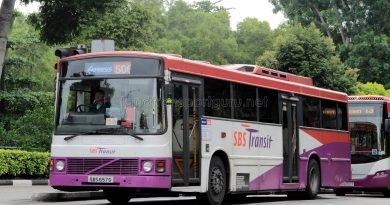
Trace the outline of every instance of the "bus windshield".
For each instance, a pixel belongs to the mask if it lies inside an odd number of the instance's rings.
[[[385,140],[386,140],[382,129],[383,113],[383,105],[379,103],[349,103],[350,126],[351,146],[351,154],[356,155],[369,157],[376,158],[380,158],[387,154],[385,144],[386,146]]]
[[[126,134],[117,131],[120,130],[126,130],[130,134],[162,134],[165,130],[165,107],[162,98],[162,91],[163,79],[153,74],[149,77],[144,75],[135,77],[128,75],[115,75],[110,72],[111,65],[116,63],[98,62],[91,66],[90,60],[84,63],[90,73],[87,75],[83,74],[74,76],[64,75],[60,76],[59,83],[59,92],[57,104],[57,112],[55,134],[78,134],[100,129],[118,127],[123,127],[128,129],[111,129],[113,135],[118,134]],[[84,66],[80,66],[80,62],[75,63],[66,63],[75,67],[67,66],[67,71],[78,71],[83,70]],[[99,61],[109,61],[107,59]],[[124,64],[122,61],[118,63]]]

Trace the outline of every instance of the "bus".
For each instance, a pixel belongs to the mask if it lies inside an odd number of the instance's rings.
[[[350,162],[347,102],[347,94],[314,87],[312,79],[253,65],[213,65],[207,62],[184,59],[178,55],[141,52],[113,51],[82,54],[60,58],[57,64],[55,127],[51,146],[50,175],[50,185],[56,189],[66,191],[93,190],[103,190],[106,197],[112,204],[126,203],[139,192],[152,193],[195,195],[199,200],[212,205],[222,204],[224,199],[241,199],[247,195],[268,192],[283,192],[291,196],[300,196],[312,199],[316,197],[321,187],[337,187],[350,178]],[[103,95],[104,109],[95,109],[96,95]]]
[[[389,135],[390,102],[390,98],[382,96],[350,96],[348,101],[351,145],[351,166],[352,178],[350,181],[343,183],[343,188],[335,189],[336,195],[344,195],[348,192],[357,191],[381,192],[388,197],[390,196],[390,162],[389,155],[390,151],[389,142],[390,137]]]

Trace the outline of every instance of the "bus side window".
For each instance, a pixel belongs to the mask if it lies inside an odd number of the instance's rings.
[[[303,125],[308,127],[312,127],[319,128],[320,126],[320,103],[319,99],[308,97],[304,97],[303,100]]]
[[[329,129],[337,129],[337,119],[336,102],[331,101],[327,100],[322,100],[321,103],[321,108],[322,124],[322,128]]]
[[[205,78],[204,81],[204,88],[205,108],[205,112],[206,116],[211,116],[225,118],[231,118],[230,89],[230,83],[226,81],[218,80],[217,79]]]
[[[258,89],[258,97],[256,101],[256,105],[257,105],[259,111],[258,116],[259,114],[259,120],[260,122],[273,123],[278,123],[279,121],[279,116],[278,91],[269,89],[259,88]]]
[[[340,130],[348,130],[347,119],[347,104],[345,103],[338,103],[337,106],[337,114],[338,120],[337,118],[338,128]]]

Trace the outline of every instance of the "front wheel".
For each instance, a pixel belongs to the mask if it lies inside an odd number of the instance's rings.
[[[103,191],[106,198],[111,204],[116,205],[120,205],[127,204],[131,198],[131,193],[127,191],[119,190],[105,190]]]
[[[210,205],[221,205],[224,199],[227,187],[226,169],[220,157],[213,157],[211,160],[209,172],[209,176],[208,189],[206,193],[197,195],[197,199]]]
[[[321,181],[321,176],[320,169],[319,165],[317,161],[312,159],[312,160],[309,161],[307,172],[307,183],[305,191],[305,195],[307,199],[315,199],[319,193]]]

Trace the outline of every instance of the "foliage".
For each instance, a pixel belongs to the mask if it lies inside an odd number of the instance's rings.
[[[312,25],[307,27],[304,27],[299,24],[289,26],[285,26],[273,43],[273,47],[262,56],[258,57],[258,65],[269,66],[279,70],[313,78],[314,83],[316,86],[345,92],[349,92],[356,82],[357,76],[357,70],[346,67],[339,59],[336,55],[335,47],[331,39],[323,37],[319,30]]]
[[[202,2],[202,5],[198,4],[190,5],[183,1],[179,1],[174,2],[170,7],[166,14],[167,22],[166,33],[164,38],[158,40],[157,51],[160,52],[172,52],[181,54],[186,58],[209,61],[215,64],[224,64],[231,63],[236,57],[236,53],[238,48],[234,33],[230,30],[229,14],[227,10],[223,8],[214,6],[206,2]]]
[[[282,11],[292,21],[297,21],[304,25],[308,25],[313,23],[326,35],[332,38],[336,45],[341,59],[346,65],[360,69],[359,81],[364,82],[378,82],[386,85],[389,76],[389,65],[388,60],[390,56],[390,48],[389,44],[390,32],[390,26],[388,22],[390,6],[390,1],[386,0],[340,0],[336,1],[322,0],[311,1],[295,0],[270,0],[275,7],[275,11]]]
[[[4,150],[0,149],[0,177],[3,176],[43,176],[47,175],[47,168],[48,162],[50,158],[49,153],[43,152],[31,152],[15,150]]]
[[[372,82],[362,83],[358,82],[356,86],[354,88],[354,95],[375,95],[386,96],[390,97],[390,90],[386,90],[384,86],[381,84],[374,82],[373,84]]]
[[[23,115],[26,111],[34,109],[38,107],[46,107],[50,106],[54,104],[54,97],[52,93],[44,92],[33,92],[26,90],[18,90],[11,92],[0,92],[0,112],[5,114],[9,113],[15,115]]]
[[[49,91],[53,91],[54,87],[54,83],[55,71],[53,67],[56,58],[53,54],[54,49],[40,42],[38,33],[32,26],[28,24],[25,16],[19,15],[15,20],[11,31],[9,35],[9,41],[12,42],[12,47],[7,50],[7,55],[5,60],[4,75],[5,76],[3,86],[3,90],[10,90],[23,89],[27,88],[31,90]]]
[[[350,48],[349,55],[346,61],[351,66],[360,68],[360,75],[359,80],[362,82],[378,82],[383,84],[387,83],[390,78],[390,64],[388,60],[390,57],[390,41],[388,36],[381,34],[376,34],[372,32],[360,34],[356,37],[356,43],[352,44]]]
[[[273,37],[273,33],[267,21],[260,21],[255,18],[247,18],[243,21],[238,24],[236,36],[239,52],[238,62],[235,63],[255,64],[256,58],[264,53],[272,44]]]
[[[118,0],[109,1],[105,0],[100,1],[76,0],[65,1],[55,0],[24,0],[25,3],[35,1],[41,3],[40,12],[30,16],[30,20],[34,25],[36,29],[40,31],[40,39],[50,45],[69,43],[71,42],[88,44],[93,39],[111,39],[115,40],[116,44],[119,49],[134,49],[139,50],[148,48],[153,43],[152,24],[152,16],[148,9],[138,3],[133,3],[136,1]]]
[[[81,32],[77,38],[78,42],[83,42],[86,44],[92,39],[114,39],[117,47],[121,49],[132,50],[143,50],[153,44],[152,23],[152,16],[146,8],[140,4],[129,2],[131,3],[127,3],[115,1],[113,2],[104,4],[105,8],[105,12],[102,14],[99,12],[91,13],[88,22],[80,26]]]
[[[54,106],[45,107],[39,107],[31,111],[29,111],[23,116],[17,120],[11,125],[13,129],[8,132],[5,137],[5,145],[13,147],[17,147],[24,150],[37,151],[50,151],[51,138],[54,125]]]

